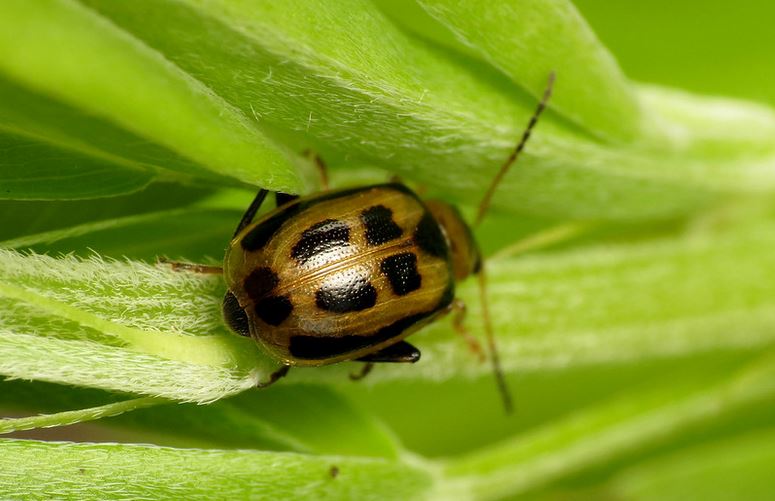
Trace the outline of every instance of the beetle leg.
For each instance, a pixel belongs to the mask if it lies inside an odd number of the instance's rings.
[[[306,150],[304,153],[306,157],[310,159],[315,165],[319,173],[320,179],[321,187],[323,191],[329,191],[329,181],[328,177],[327,166],[320,156],[312,150]]]
[[[361,370],[355,373],[350,373],[349,376],[351,380],[355,381],[360,380],[367,376],[372,370],[374,366],[375,362],[367,362],[362,366]]]
[[[371,372],[375,363],[414,363],[418,361],[421,355],[418,349],[404,340],[384,348],[376,352],[361,357],[356,361],[366,362],[359,372],[350,374],[350,379],[355,381],[361,379]]]
[[[405,341],[401,341],[393,344],[378,351],[364,356],[356,360],[363,362],[411,363],[417,362],[420,358],[420,351],[415,347]]]
[[[290,368],[290,365],[283,365],[281,368],[271,374],[270,375],[269,379],[265,382],[258,383],[256,386],[258,388],[265,388],[273,384],[283,377],[286,376]]]
[[[467,311],[465,303],[459,299],[455,299],[450,306],[453,312],[453,327],[457,334],[461,336],[468,346],[470,351],[477,356],[480,362],[484,362],[486,358],[483,348],[479,342],[467,329],[465,325],[465,319]]]
[[[160,257],[156,260],[158,264],[165,264],[170,266],[173,271],[184,271],[202,274],[223,274],[223,269],[219,266],[209,265],[190,263],[171,261],[164,257]]]
[[[299,198],[299,195],[293,195],[279,192],[275,192],[275,197],[276,207],[280,207],[295,200]]]
[[[266,197],[269,191],[265,189],[260,189],[256,196],[242,217],[234,233],[235,237],[246,227],[250,224],[255,216]]]

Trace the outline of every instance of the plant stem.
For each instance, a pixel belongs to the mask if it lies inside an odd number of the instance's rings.
[[[19,431],[64,426],[115,416],[126,412],[171,402],[167,399],[154,397],[142,397],[83,409],[19,418],[8,418],[0,419],[0,435]]]

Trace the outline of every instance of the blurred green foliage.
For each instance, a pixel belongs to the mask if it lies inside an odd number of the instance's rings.
[[[0,308],[0,389],[0,407],[16,415],[73,411],[60,422],[87,421],[132,396],[165,397],[150,408],[56,431],[58,440],[126,442],[122,445],[70,445],[17,439],[50,437],[38,429],[0,440],[0,497],[120,498],[130,496],[198,498],[443,499],[769,499],[773,493],[775,393],[775,273],[772,192],[775,186],[774,6],[760,0],[736,2],[575,2],[512,0],[492,5],[475,1],[265,2],[206,0],[115,2],[99,0],[6,1],[0,10],[0,247]],[[358,385],[346,377],[357,364],[298,370],[270,389],[248,389],[274,366],[250,341],[228,334],[219,316],[220,278],[182,276],[154,264],[157,255],[216,263],[256,185],[295,192],[313,189],[315,171],[296,152],[312,146],[330,161],[335,186],[384,180],[388,170],[425,186],[429,193],[460,204],[467,215],[529,117],[550,68],[559,71],[555,102],[496,198],[496,210],[476,234],[487,254],[502,253],[490,263],[490,301],[517,412],[504,416],[487,366],[475,361],[444,319],[413,338],[423,350],[423,362],[411,367],[380,367]],[[583,220],[584,233],[526,256],[506,256],[509,245],[570,220]],[[468,326],[480,336],[480,311],[473,283],[458,287],[469,306]],[[0,421],[3,432],[57,423],[56,416]],[[742,98],[752,102],[710,99],[703,95]]]

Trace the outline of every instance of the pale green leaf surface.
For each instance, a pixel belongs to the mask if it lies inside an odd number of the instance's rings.
[[[237,2],[205,1],[124,3],[84,0],[88,4],[205,84],[242,113],[294,137],[302,144],[315,143],[324,153],[335,152],[343,159],[365,159],[428,184],[449,196],[476,201],[527,122],[536,103],[515,87],[481,77],[470,66],[403,33],[372,5],[365,2]],[[644,132],[628,145],[613,146],[599,143],[555,115],[544,116],[518,168],[507,177],[494,202],[498,207],[550,216],[623,220],[665,218],[697,210],[725,196],[770,191],[775,183],[775,133],[775,118],[767,108],[722,103],[723,110],[735,109],[739,121],[756,120],[758,130],[744,147],[720,136],[717,147],[730,153],[721,161],[691,147],[707,128],[718,129],[729,113],[714,117],[707,108],[716,109],[720,103],[698,99],[688,101],[681,117],[655,115]],[[608,94],[599,94],[600,109],[617,108],[607,102]],[[672,95],[665,92],[654,98],[672,102]],[[575,100],[578,89],[565,99]]]
[[[71,257],[58,259],[42,256],[27,256],[1,250],[3,255],[0,288],[3,335],[0,342],[2,373],[9,376],[73,384],[166,397],[182,400],[209,401],[248,388],[265,379],[278,366],[260,353],[254,342],[226,333],[220,315],[220,299],[224,288],[219,278],[204,278],[174,272],[169,267],[148,265],[132,262],[106,262],[96,258],[84,261]]]
[[[0,27],[0,74],[26,90],[60,101],[84,114],[95,116],[143,140],[155,143],[219,175],[277,190],[298,191],[302,185],[289,157],[257,128],[256,124],[164,58],[108,21],[73,0],[51,0],[37,3],[11,1],[4,4]],[[178,168],[185,174],[203,173],[203,168],[191,173],[191,162],[177,162],[153,167]],[[29,119],[12,120],[4,126],[29,128]],[[3,114],[6,119],[21,114],[7,103],[12,112]],[[89,138],[88,131],[76,128],[70,134],[84,133]],[[71,144],[82,142],[78,137],[69,139]],[[54,137],[61,138],[55,129]]]
[[[529,0],[484,3],[473,0],[419,0],[420,5],[455,34],[459,41],[506,75],[516,84],[522,86],[537,100],[543,95],[548,73],[554,71],[562,77],[557,83],[555,94],[551,104],[553,108],[593,133],[613,140],[626,141],[637,137],[640,132],[641,111],[634,91],[609,52],[600,42],[572,3],[566,0],[539,1]]]
[[[226,499],[322,499],[401,500],[417,498],[428,492],[432,478],[427,470],[395,461],[337,456],[311,456],[277,452],[177,449],[149,446],[111,444],[87,445],[10,440],[0,440],[0,488],[6,497],[15,498],[55,497],[62,499],[136,499],[140,498],[203,499],[221,498]],[[330,474],[333,467],[337,469],[336,475]]]
[[[692,381],[698,384],[707,383],[708,373],[719,379],[730,376],[755,357],[755,353],[718,351],[704,354],[693,354],[678,358],[645,360],[634,363],[626,362],[602,365],[570,366],[556,370],[522,372],[508,377],[516,409],[513,415],[504,415],[499,395],[491,372],[475,379],[457,378],[441,382],[418,379],[395,380],[388,384],[372,386],[341,384],[340,389],[361,406],[373,412],[397,434],[406,448],[427,457],[442,458],[466,454],[479,449],[557,422],[580,410],[593,408],[615,398],[657,388],[670,389],[676,381]],[[767,415],[762,407],[748,412],[745,416]],[[750,424],[750,420],[736,420],[744,430]]]
[[[775,399],[775,360],[771,356],[751,365],[731,379],[715,384],[707,380],[694,383],[694,388],[678,382],[668,389],[663,388],[650,395],[641,393],[615,400],[587,411],[581,411],[562,420],[500,444],[451,461],[447,466],[446,473],[452,477],[459,476],[460,480],[446,485],[451,491],[468,489],[478,499],[494,499],[538,489],[558,479],[598,466],[619,456],[675,438],[690,428],[732,412],[741,407],[758,401],[771,402]]]
[[[684,450],[667,457],[637,465],[617,476],[603,488],[603,493],[610,494],[620,499],[644,501],[650,500],[659,501],[683,500],[691,498],[723,501],[733,496],[738,499],[755,500],[766,500],[771,498],[775,487],[775,481],[772,477],[772,469],[775,462],[775,430],[765,429],[733,438],[711,442]]]

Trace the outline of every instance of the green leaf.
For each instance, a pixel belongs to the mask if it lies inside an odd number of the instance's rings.
[[[34,4],[11,0],[0,18],[0,193],[0,225],[0,376],[0,413],[16,416],[0,422],[1,432],[33,428],[14,437],[151,442],[171,448],[0,441],[0,492],[13,498],[215,497],[322,498],[666,498],[687,493],[711,496],[744,482],[741,495],[767,495],[772,458],[765,446],[772,439],[775,326],[772,189],[775,185],[775,113],[766,106],[630,82],[569,2],[500,2],[485,9],[464,0],[407,2],[216,0],[43,0]],[[411,337],[424,354],[414,366],[381,364],[364,382],[349,381],[358,364],[294,370],[275,387],[256,389],[278,366],[251,340],[233,335],[223,324],[220,307],[225,285],[220,277],[177,273],[154,263],[158,255],[217,263],[241,213],[256,191],[245,183],[301,192],[308,172],[288,152],[312,148],[333,164],[334,185],[384,181],[389,170],[422,184],[422,194],[460,203],[467,215],[525,126],[550,69],[559,72],[555,93],[520,161],[501,185],[493,214],[476,232],[488,260],[489,294],[502,358],[517,406],[515,415],[504,417],[489,367],[467,351],[446,318]],[[627,56],[612,46],[631,78],[655,81],[632,66],[661,48],[685,54],[704,46],[705,74],[687,79],[695,65],[684,56],[679,73],[698,90],[734,80],[752,97],[766,79],[746,78],[768,63],[750,33],[716,32],[714,44],[702,44],[708,10],[668,8],[681,37],[628,33],[630,46],[655,41]],[[476,284],[462,282],[455,291],[468,305],[466,324],[473,335],[482,336]],[[104,418],[97,423],[46,431],[38,428]],[[170,402],[115,416],[118,412],[161,401]],[[731,68],[717,80],[706,69]]]
[[[535,490],[560,479],[598,466],[623,455],[669,441],[690,429],[756,402],[762,402],[769,405],[775,400],[775,358],[770,356],[751,365],[729,380],[709,385],[707,379],[692,383],[674,384],[650,393],[646,392],[620,398],[586,411],[582,410],[562,420],[487,449],[451,461],[447,467],[446,474],[460,478],[447,484],[452,491],[462,490],[479,499],[494,499]]]
[[[153,183],[146,188],[130,195],[84,200],[30,201],[20,201],[0,200],[0,240],[10,240],[57,230],[71,230],[84,224],[164,211],[188,206],[211,195],[211,190],[186,186],[174,183]]]
[[[0,490],[9,498],[52,497],[71,499],[105,499],[154,497],[184,499],[212,499],[214,495],[226,499],[375,499],[403,499],[420,497],[428,492],[432,484],[430,472],[417,465],[408,465],[397,461],[336,456],[310,456],[297,454],[248,451],[177,449],[149,446],[109,444],[72,444],[9,440],[0,440]]]
[[[193,404],[172,404],[168,401],[151,397],[130,400],[100,391],[41,383],[6,381],[0,383],[0,406],[28,414],[45,413],[37,416],[0,420],[0,434],[21,430],[73,424],[117,415],[100,423],[138,433],[150,433],[154,443],[187,447],[247,448],[310,453],[396,458],[402,450],[395,437],[372,415],[364,412],[352,404],[343,394],[319,385],[280,385],[269,389],[244,392],[238,396],[205,406]],[[119,416],[123,411],[139,409]]]
[[[4,310],[0,341],[0,373],[15,377],[73,384],[192,401],[209,401],[249,388],[266,379],[278,365],[260,352],[252,341],[226,333],[221,317],[219,296],[223,294],[221,278],[202,278],[172,271],[169,267],[127,262],[106,262],[96,258],[84,261],[71,257],[59,259],[0,251],[0,295]]]
[[[594,134],[618,141],[626,141],[636,138],[640,132],[640,107],[634,90],[621,71],[612,55],[601,43],[571,2],[565,0],[541,1],[525,0],[484,4],[476,1],[419,0],[420,5],[435,18],[452,31],[460,42],[525,89],[536,99],[541,99],[548,74],[554,70],[560,76],[552,103],[554,109]],[[601,96],[605,96],[605,105],[601,107]]]
[[[83,0],[91,7],[205,84],[236,109],[277,131],[278,136],[300,148],[311,143],[328,157],[359,164],[367,160],[430,185],[449,198],[478,201],[493,173],[513,147],[535,106],[534,99],[496,73],[406,35],[370,2],[273,2],[173,1],[128,3]],[[775,161],[775,116],[767,109],[734,103],[686,99],[686,113],[679,117],[650,113],[641,123],[636,137],[625,144],[601,144],[556,114],[544,117],[518,167],[506,179],[494,202],[501,208],[547,216],[623,220],[662,219],[695,211],[727,197],[770,191],[775,183],[772,166]],[[622,89],[625,83],[601,46],[596,46],[588,72],[574,78],[564,103],[590,103],[589,96],[597,96],[598,110],[622,110],[619,124],[628,122],[626,93],[641,95],[637,88]],[[733,139],[718,138],[718,147],[728,153],[722,158],[692,149],[707,130],[720,129],[733,109],[740,123],[757,122],[745,148]],[[570,41],[557,40],[553,47],[590,37],[587,27],[577,18],[568,29]],[[543,21],[550,25],[566,25],[568,9],[546,9]],[[557,63],[550,54],[543,61],[526,60],[525,64],[551,68]],[[594,85],[604,76],[617,91],[606,94]],[[673,95],[662,93],[663,108],[669,108]],[[520,25],[511,17],[500,24]]]
[[[95,158],[91,156],[68,152],[56,147],[49,146],[32,139],[0,132],[0,198],[13,199],[55,199],[67,197],[76,198],[90,198],[124,193],[139,190],[149,183],[152,176],[150,172],[132,166],[118,167],[110,163],[124,163],[117,159]]]
[[[603,488],[618,499],[667,501],[686,499],[690,497],[706,500],[727,500],[731,494],[740,499],[768,499],[772,494],[772,467],[775,462],[775,450],[772,446],[775,440],[775,430],[765,429],[760,431],[750,432],[741,436],[712,442],[680,451],[667,457],[637,465],[619,475]]]
[[[188,260],[220,262],[225,245],[229,242],[240,215],[238,211],[218,210],[209,208],[189,207],[189,208],[158,211],[86,223],[68,228],[28,235],[0,242],[0,247],[30,249],[42,252],[69,252],[86,258],[97,252],[103,256],[118,258],[126,257],[154,262],[158,256],[180,256],[185,254]]]
[[[114,166],[161,174],[161,170],[172,169],[184,176],[229,177],[275,190],[298,191],[302,185],[285,151],[265,136],[251,120],[164,58],[96,13],[72,0],[49,0],[35,3],[14,1],[6,3],[0,20],[0,76],[9,83],[1,87],[5,92],[0,107],[0,129],[40,141],[41,147],[54,145],[103,165],[103,170]],[[11,194],[14,198],[41,198],[52,194],[38,193],[33,187],[20,187]],[[60,197],[83,197],[85,193],[68,193],[64,184]],[[58,109],[66,109],[65,115],[51,121],[47,119]],[[26,102],[38,100],[27,115]],[[50,100],[62,103],[52,109],[47,105]],[[93,183],[100,177],[95,172],[90,182]],[[107,190],[91,195],[111,193]]]

